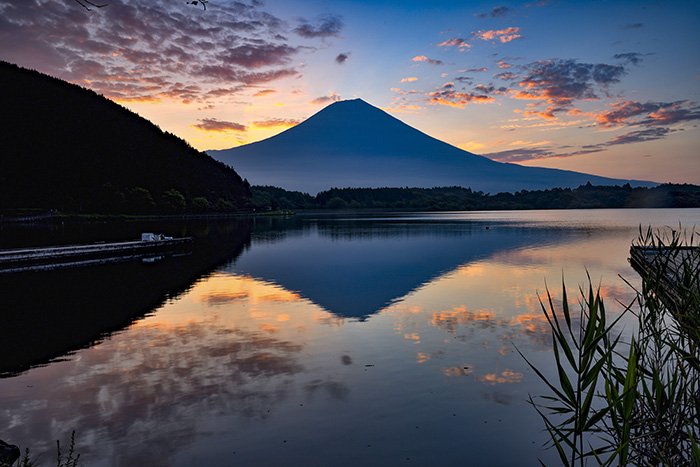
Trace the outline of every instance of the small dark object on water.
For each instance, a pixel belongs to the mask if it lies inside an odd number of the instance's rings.
[[[0,441],[0,462],[4,465],[12,465],[20,456],[20,451],[18,446],[9,444],[1,440]]]
[[[365,367],[373,367],[376,365],[372,364],[366,364]]]

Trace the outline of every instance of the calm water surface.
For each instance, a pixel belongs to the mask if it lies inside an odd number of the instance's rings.
[[[700,209],[682,210],[622,210],[342,215],[309,215],[280,219],[169,226],[168,234],[192,234],[198,239],[193,253],[154,264],[128,263],[75,270],[0,276],[2,317],[0,372],[0,439],[32,448],[46,462],[53,458],[54,440],[75,431],[81,459],[89,466],[295,465],[299,466],[462,465],[538,465],[537,459],[553,462],[555,453],[543,450],[542,422],[525,401],[528,395],[546,391],[514,350],[514,346],[551,373],[548,329],[540,310],[537,295],[548,283],[555,300],[561,296],[562,275],[572,290],[587,283],[586,268],[614,314],[635,295],[619,275],[637,285],[639,280],[626,259],[639,225],[700,226]],[[158,226],[124,225],[117,228],[105,225],[0,231],[4,246],[107,238]]]

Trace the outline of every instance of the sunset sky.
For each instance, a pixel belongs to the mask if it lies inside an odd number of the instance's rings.
[[[573,2],[569,1],[487,2],[356,0],[331,1],[299,0],[238,2],[226,0],[210,0],[206,10],[181,0],[103,0],[108,6],[88,11],[73,0],[0,0],[0,59],[34,69],[88,87],[120,103],[201,149],[220,149],[264,139],[296,124],[337,99],[361,98],[434,137],[495,160],[583,171],[607,176],[700,184],[700,1]]]

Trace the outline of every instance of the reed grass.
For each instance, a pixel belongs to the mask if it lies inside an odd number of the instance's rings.
[[[551,392],[539,397],[529,397],[529,402],[542,418],[549,437],[548,447],[556,449],[561,465],[656,465],[671,466],[700,465],[700,297],[698,261],[688,254],[675,277],[671,275],[672,261],[659,261],[643,278],[641,291],[636,290],[636,299],[610,324],[599,289],[594,289],[589,277],[587,289],[580,289],[579,309],[575,312],[569,304],[565,284],[562,284],[563,301],[560,307],[555,306],[548,288],[545,298],[540,298],[541,307],[552,331],[552,347],[557,376],[548,378],[517,350]],[[661,249],[670,253],[696,246],[697,234],[686,234],[682,230],[666,232],[640,230],[637,246]],[[637,318],[638,328],[629,340],[624,340],[615,325],[625,313],[633,313]],[[670,291],[669,276],[677,282],[676,290]]]
[[[65,454],[62,450],[60,440],[56,440],[56,467],[78,467],[79,465],[80,454],[76,452],[75,431],[73,430],[71,434],[68,450]],[[11,464],[7,464],[0,462],[0,467],[37,467],[41,465],[38,457],[32,458],[29,448],[25,448],[24,455]]]

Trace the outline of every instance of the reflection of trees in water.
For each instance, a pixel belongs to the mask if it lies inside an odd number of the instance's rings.
[[[12,409],[0,413],[0,425],[9,426],[8,435],[34,447],[54,437],[57,428],[46,420],[60,421],[62,431],[77,430],[79,447],[85,461],[112,459],[116,465],[170,465],[177,454],[193,442],[204,424],[217,416],[234,415],[250,418],[266,418],[273,406],[285,398],[291,389],[293,376],[304,370],[298,359],[303,346],[258,332],[229,329],[213,323],[189,323],[183,327],[167,328],[157,325],[137,325],[116,339],[106,341],[70,363],[70,372],[57,381],[51,381],[52,393],[44,399],[27,399],[21,405],[21,411],[13,414],[22,421],[12,420]],[[334,398],[345,398],[348,389],[332,381],[312,381],[305,389],[311,393],[322,389]],[[108,439],[109,446],[93,442]]]
[[[154,264],[145,265],[135,261],[116,264],[65,270],[2,275],[3,292],[0,296],[0,308],[3,312],[3,324],[0,328],[0,374],[16,374],[38,364],[42,364],[81,348],[93,345],[111,333],[123,329],[169,300],[184,294],[199,280],[215,268],[236,258],[251,239],[249,221],[222,221],[105,223],[105,224],[80,223],[68,224],[58,243],[104,239],[137,238],[140,231],[149,231],[173,233],[177,236],[193,236],[195,240],[191,254],[166,259]],[[25,233],[30,239],[29,244],[49,244],[53,230],[44,230],[41,225],[24,231],[13,225],[8,236],[16,238]]]

